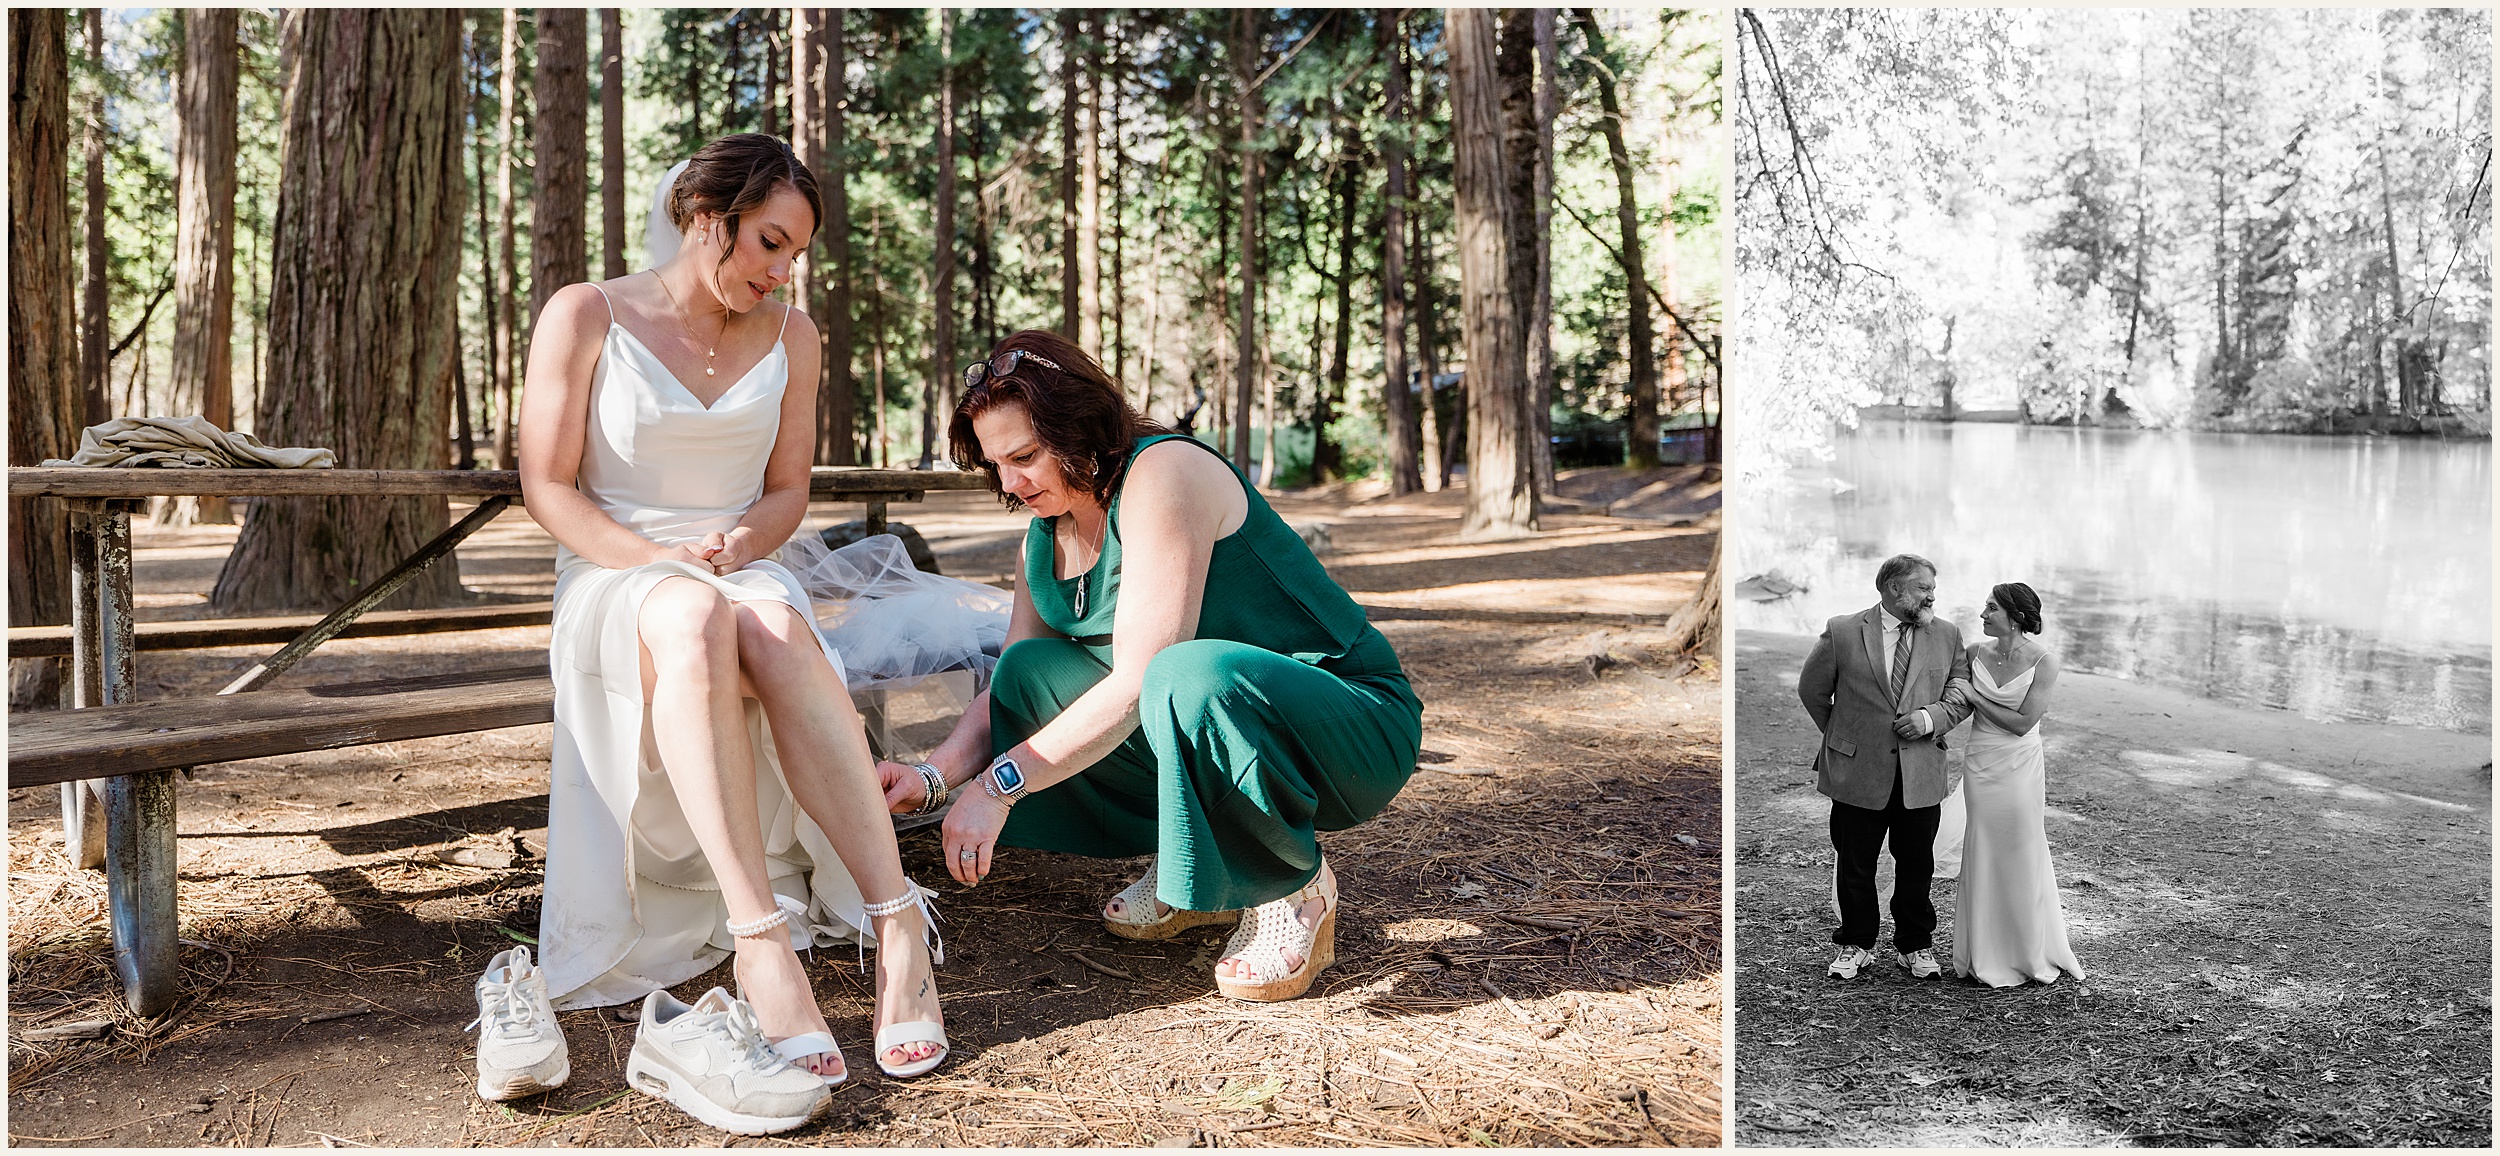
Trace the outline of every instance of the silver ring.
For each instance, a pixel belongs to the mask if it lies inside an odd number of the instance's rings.
[[[959,852],[959,858],[967,860],[975,859],[977,856],[975,849],[969,848],[965,848]]]

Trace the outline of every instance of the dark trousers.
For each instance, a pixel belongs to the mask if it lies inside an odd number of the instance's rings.
[[[1933,844],[1940,821],[1940,805],[1912,808],[1903,806],[1901,779],[1896,766],[1890,798],[1881,811],[1834,801],[1829,826],[1838,861],[1836,888],[1842,923],[1832,936],[1833,943],[1874,950],[1881,928],[1876,877],[1879,855],[1888,834],[1896,869],[1896,887],[1891,905],[1897,949],[1904,954],[1932,947],[1937,915],[1929,893],[1934,869]]]

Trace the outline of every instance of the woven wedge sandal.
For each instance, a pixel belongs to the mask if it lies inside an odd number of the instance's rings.
[[[1242,917],[1239,910],[1203,911],[1171,907],[1156,898],[1157,880],[1156,859],[1150,858],[1141,876],[1113,898],[1123,906],[1119,914],[1113,914],[1106,903],[1103,913],[1104,926],[1114,934],[1129,939],[1151,941],[1166,940],[1192,927],[1235,923]]]
[[[1281,899],[1247,909],[1222,958],[1249,963],[1251,977],[1215,976],[1219,991],[1229,998],[1260,1002],[1288,1000],[1306,993],[1319,973],[1334,962],[1333,931],[1339,904],[1334,873],[1323,860],[1319,873],[1303,889]],[[1323,914],[1315,926],[1304,926],[1297,915],[1302,904],[1315,897],[1326,901]],[[1303,957],[1299,968],[1288,968],[1285,953],[1289,950]]]

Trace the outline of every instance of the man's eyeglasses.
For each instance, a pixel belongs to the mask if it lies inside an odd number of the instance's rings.
[[[1044,357],[1018,349],[1010,351],[991,361],[977,361],[966,367],[963,377],[964,389],[968,392],[979,385],[986,379],[1004,378],[1010,375],[1021,361],[1028,359],[1037,364],[1055,370],[1063,369],[1059,364]]]

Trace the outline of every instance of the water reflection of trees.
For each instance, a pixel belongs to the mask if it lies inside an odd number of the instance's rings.
[[[1906,550],[1930,556],[1942,568],[1938,610],[1976,637],[1978,609],[1991,583],[2024,580],[2047,601],[2048,641],[2079,668],[2328,719],[2369,719],[2487,731],[2491,676],[2490,459],[2488,444],[2191,434],[1914,422],[1871,422],[1836,439],[1832,462],[1749,487],[1736,499],[1742,574],[1778,569],[1809,586],[1807,593],[1775,604],[1739,604],[1738,626],[1804,633],[1819,631],[1825,618],[1873,604],[1872,574],[1885,556]]]

